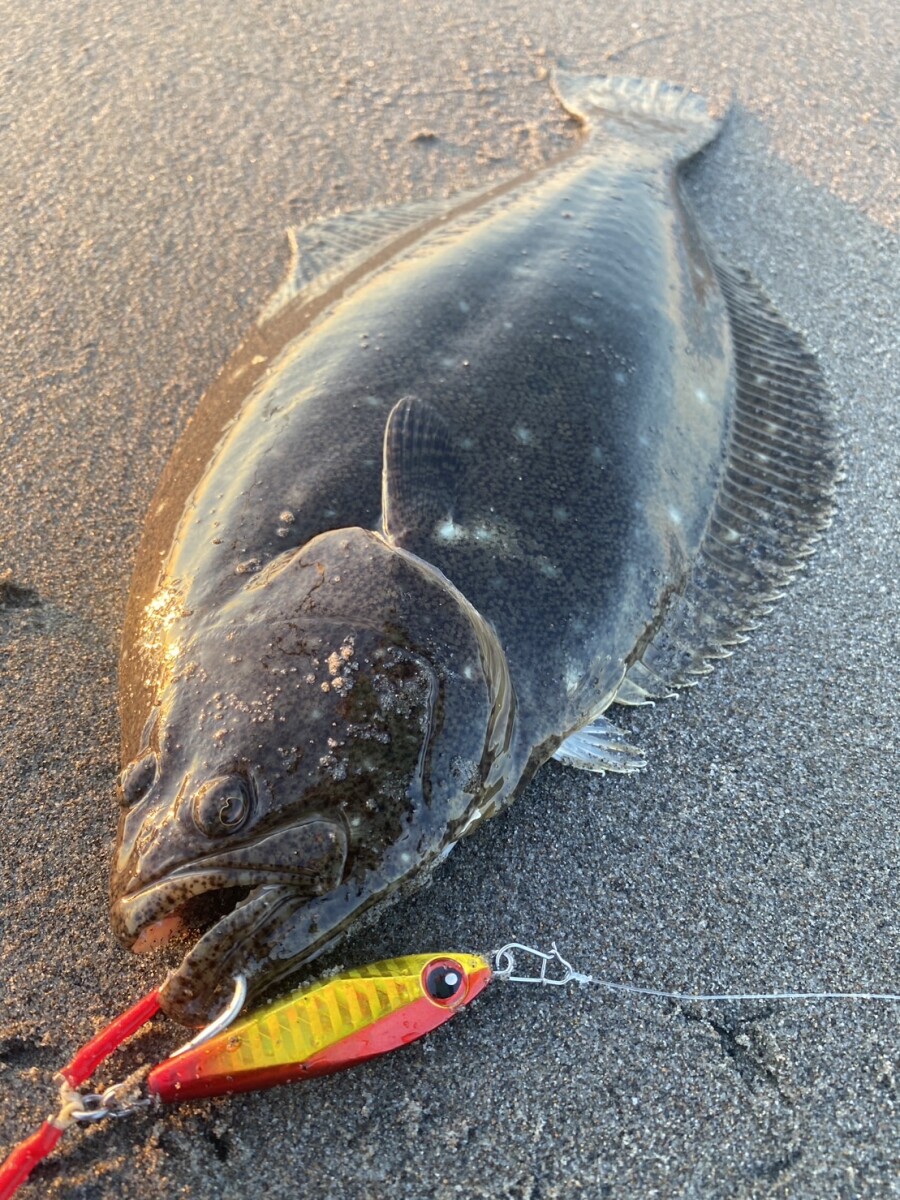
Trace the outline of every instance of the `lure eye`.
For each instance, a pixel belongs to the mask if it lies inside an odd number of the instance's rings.
[[[467,989],[467,976],[461,965],[450,959],[441,959],[427,965],[423,973],[423,983],[425,991],[431,1000],[440,1005],[450,1007],[464,999]]]
[[[236,832],[244,825],[250,813],[251,801],[248,785],[240,776],[231,775],[215,778],[201,786],[194,798],[192,812],[194,822],[200,833],[209,838]]]
[[[135,761],[125,768],[120,777],[121,802],[124,808],[130,808],[141,800],[151,788],[156,778],[157,772],[157,762],[156,755],[151,751]]]

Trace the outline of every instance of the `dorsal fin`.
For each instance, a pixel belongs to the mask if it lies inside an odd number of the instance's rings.
[[[308,300],[325,291],[335,280],[349,272],[408,231],[426,222],[436,220],[453,206],[448,200],[427,200],[388,208],[342,213],[320,218],[302,226],[289,227],[286,231],[291,250],[291,259],[285,279],[270,299],[258,318],[259,324],[266,323],[291,301],[303,292]],[[452,203],[460,202],[458,196]]]
[[[398,401],[389,414],[384,436],[382,490],[382,523],[385,536],[396,543],[405,545],[411,538],[428,539],[442,523],[451,521],[459,467],[452,446],[449,428],[445,420],[432,405],[414,396],[407,396]]]
[[[674,687],[690,686],[712,669],[712,661],[730,654],[775,602],[831,520],[840,461],[832,415],[833,402],[817,364],[798,335],[786,325],[749,274],[716,261],[716,272],[727,304],[735,356],[737,392],[727,460],[707,529],[685,587],[669,606],[655,635],[629,670],[615,701],[628,704],[666,695]]]

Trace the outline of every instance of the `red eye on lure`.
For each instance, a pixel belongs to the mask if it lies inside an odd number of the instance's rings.
[[[246,993],[242,979],[227,1012],[173,1055],[150,1070],[142,1097],[139,1084],[131,1080],[95,1095],[83,1096],[76,1091],[105,1059],[159,1010],[158,991],[152,992],[83,1047],[60,1074],[62,1109],[14,1149],[0,1168],[0,1200],[8,1200],[72,1124],[90,1122],[159,1104],[265,1088],[295,1079],[334,1072],[411,1043],[437,1028],[480,994],[492,977],[490,963],[477,955],[443,954],[402,957],[347,971],[302,988],[232,1024]]]

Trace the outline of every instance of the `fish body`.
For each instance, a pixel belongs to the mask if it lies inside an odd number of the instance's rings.
[[[163,989],[167,1012],[201,1024],[236,970],[258,988],[323,950],[356,919],[425,877],[457,841],[510,802],[549,756],[589,769],[633,769],[641,760],[602,715],[612,703],[639,703],[691,682],[754,624],[828,519],[836,467],[826,391],[814,363],[748,278],[721,263],[698,230],[679,183],[679,164],[714,137],[717,127],[698,96],[647,81],[557,77],[560,99],[588,128],[580,147],[547,167],[457,202],[326,222],[295,237],[326,260],[313,272],[299,255],[287,284],[207,397],[178,448],[154,502],[135,574],[122,658],[123,807],[113,885],[113,926],[129,946],[157,921],[211,902],[216,919]]]

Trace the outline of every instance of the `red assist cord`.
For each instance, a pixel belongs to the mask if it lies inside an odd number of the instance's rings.
[[[83,1110],[84,1100],[75,1090],[88,1080],[94,1072],[118,1047],[156,1014],[160,1009],[159,989],[155,989],[116,1019],[78,1051],[71,1061],[57,1076],[61,1086],[62,1108],[56,1116],[48,1118],[34,1134],[19,1143],[0,1167],[0,1200],[8,1200],[28,1178],[35,1166],[50,1154],[68,1128],[77,1121],[76,1113]]]

